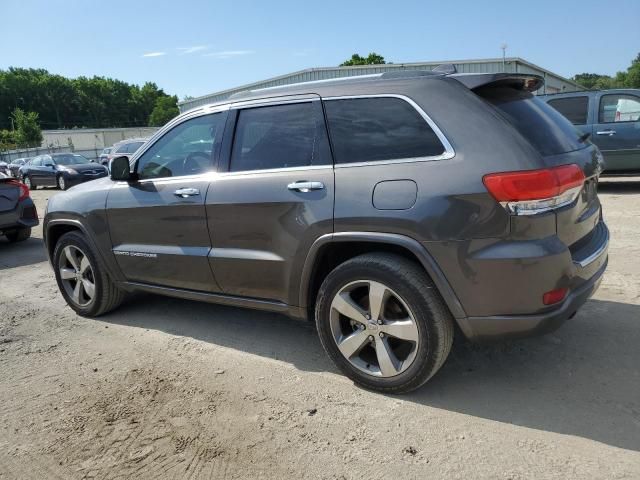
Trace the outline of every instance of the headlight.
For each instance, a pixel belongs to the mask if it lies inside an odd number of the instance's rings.
[[[66,168],[62,168],[62,172],[63,171],[70,174],[74,175],[78,174],[77,170],[73,169],[74,168],[64,167]]]

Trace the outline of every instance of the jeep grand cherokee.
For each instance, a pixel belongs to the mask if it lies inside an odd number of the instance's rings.
[[[223,102],[197,108],[171,121],[131,158],[114,158],[111,177],[76,187],[50,200],[43,230],[59,289],[70,307],[83,316],[98,316],[118,307],[126,292],[139,291],[285,313],[297,318],[314,318],[322,345],[335,364],[357,384],[380,391],[405,392],[421,386],[443,365],[452,344],[455,326],[472,341],[521,336],[550,331],[572,316],[596,289],[607,263],[608,236],[596,190],[603,159],[598,150],[559,113],[531,94],[543,84],[540,77],[521,74],[470,74],[407,71],[360,78],[293,85],[239,94]]]

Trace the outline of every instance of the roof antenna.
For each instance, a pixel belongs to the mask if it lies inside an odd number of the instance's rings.
[[[503,72],[506,72],[506,50],[508,47],[507,43],[503,43],[501,46],[502,52],[503,53],[502,58],[503,68]]]
[[[457,73],[457,70],[454,64],[441,64],[436,67],[431,71],[441,73],[446,75],[451,74]]]

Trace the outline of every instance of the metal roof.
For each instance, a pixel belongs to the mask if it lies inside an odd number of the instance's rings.
[[[255,90],[299,83],[314,82],[349,77],[380,74],[385,72],[401,70],[431,70],[443,64],[453,64],[459,73],[499,73],[505,71],[509,73],[531,73],[543,76],[547,81],[552,79],[555,83],[569,90],[584,90],[580,85],[548,70],[526,61],[518,57],[509,57],[504,59],[500,58],[467,60],[403,63],[338,67],[330,67],[310,68],[216,92],[206,95],[182,101],[178,105],[182,112],[198,106],[225,100],[237,93],[249,90]]]

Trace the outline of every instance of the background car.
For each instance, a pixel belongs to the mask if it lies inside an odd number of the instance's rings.
[[[23,158],[14,159],[8,166],[10,171],[11,176],[15,177],[16,178],[20,178],[19,169],[32,158],[28,157],[25,157]]]
[[[113,147],[106,147],[108,148],[104,148],[99,156],[97,161],[102,165],[107,166],[108,164],[108,158],[109,154],[113,151]]]
[[[114,158],[124,156],[128,157],[130,159],[133,154],[145,143],[149,140],[146,138],[136,138],[124,140],[113,145],[111,152],[107,155],[107,167],[110,169],[111,162]]]
[[[546,95],[541,95],[540,98],[562,114],[581,132],[585,135],[589,135],[592,142],[599,147],[604,157],[604,174],[613,175],[637,174],[640,170],[640,89],[616,89],[614,90],[586,91]]]
[[[18,180],[10,177],[3,173],[0,173],[0,235],[5,235],[10,242],[24,241],[29,238],[31,234],[31,227],[38,225],[38,217],[35,205],[30,197],[29,188]]]
[[[0,173],[2,173],[8,176],[10,175],[10,170],[7,163],[3,161],[0,161]]]
[[[34,189],[38,186],[56,186],[63,191],[74,185],[84,182],[107,176],[108,172],[106,167],[90,162],[90,160],[83,156],[78,154],[64,153],[58,154],[50,154],[38,156],[34,158],[27,164],[20,168],[20,174],[23,181],[30,189]]]

